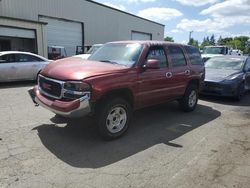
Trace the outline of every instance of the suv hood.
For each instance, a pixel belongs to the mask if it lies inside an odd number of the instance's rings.
[[[61,59],[47,65],[45,67],[42,71],[41,74],[48,77],[60,80],[81,80],[89,77],[101,75],[111,73],[117,72],[122,70],[126,70],[129,68],[124,66],[115,64],[93,61],[83,60],[82,58],[78,57],[71,57],[69,58]]]

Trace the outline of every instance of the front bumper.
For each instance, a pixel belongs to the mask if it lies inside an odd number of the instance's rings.
[[[89,101],[90,98],[89,95],[84,95],[83,97],[70,101],[52,100],[42,95],[39,90],[37,86],[36,86],[33,88],[28,90],[28,92],[33,101],[36,105],[39,105],[55,113],[56,114],[66,117],[74,118],[81,117],[82,117],[90,113],[91,111],[91,109]]]
[[[204,84],[204,85],[201,91],[201,94],[209,95],[220,96],[227,96],[229,97],[237,95],[238,88],[238,84],[236,83],[221,83],[205,81]]]

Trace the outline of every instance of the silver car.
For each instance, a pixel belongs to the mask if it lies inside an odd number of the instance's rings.
[[[46,65],[49,63],[49,60],[41,56],[31,53],[27,52],[11,51],[3,51],[5,52],[0,52],[0,82],[18,81],[23,80],[36,80],[38,74],[44,67]]]

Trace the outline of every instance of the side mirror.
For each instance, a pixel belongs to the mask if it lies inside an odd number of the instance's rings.
[[[160,62],[156,59],[148,59],[146,63],[143,67],[147,69],[159,69],[160,68],[159,63]]]

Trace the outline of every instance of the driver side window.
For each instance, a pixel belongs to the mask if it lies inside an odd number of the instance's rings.
[[[160,68],[164,68],[167,67],[167,60],[163,47],[159,46],[154,46],[156,47],[151,47],[149,50],[146,60],[153,59],[155,59],[159,61],[159,66]]]
[[[249,72],[250,70],[250,58],[248,58],[245,65],[244,70]]]

